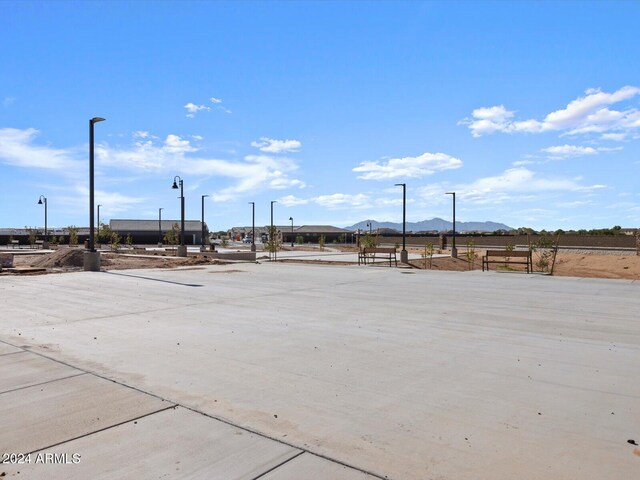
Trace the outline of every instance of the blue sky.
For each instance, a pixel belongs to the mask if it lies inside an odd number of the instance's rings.
[[[401,189],[393,184],[407,183],[407,220],[451,217],[451,190],[457,191],[457,219],[464,221],[493,221],[539,229],[622,227],[640,226],[640,57],[637,32],[640,1],[587,2],[334,2],[12,1],[0,0],[0,227],[42,226],[44,209],[36,203],[41,194],[48,198],[50,226],[88,225],[88,120],[97,115],[108,120],[96,125],[96,204],[101,204],[101,218],[156,218],[161,206],[164,218],[179,218],[179,200],[170,186],[176,174],[184,179],[187,219],[200,219],[201,195],[206,195],[206,220],[212,230],[251,223],[251,201],[256,201],[256,224],[269,224],[269,202],[274,199],[277,224],[329,224],[347,226],[361,220],[402,221]]]

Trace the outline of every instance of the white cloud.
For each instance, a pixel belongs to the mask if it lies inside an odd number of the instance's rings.
[[[512,121],[514,112],[507,110],[503,105],[491,107],[485,107],[474,110],[471,118],[464,119],[458,123],[467,125],[474,137],[478,137],[496,132],[515,133],[521,132],[532,133],[537,133],[549,131],[562,131],[569,135],[584,133],[614,131],[625,131],[640,128],[640,110],[633,108],[621,111],[609,109],[609,106],[632,98],[640,93],[640,88],[632,86],[625,86],[612,93],[603,92],[598,89],[590,89],[585,92],[585,96],[573,100],[564,108],[550,113],[542,120],[530,119],[522,121]]]
[[[203,105],[197,105],[191,102],[190,102],[183,106],[187,111],[186,117],[193,118],[197,112],[204,110],[210,110],[210,107]]]
[[[218,104],[222,103],[222,100],[218,98],[214,97],[212,97],[211,96],[210,101],[215,104]]]
[[[309,203],[308,199],[299,198],[292,195],[288,195],[283,197],[282,197],[277,200],[279,204],[281,204],[287,207],[291,207],[300,205],[304,205]]]
[[[517,201],[526,201],[539,199],[538,195],[544,192],[572,192],[589,193],[607,186],[599,184],[591,185],[582,185],[580,177],[573,178],[542,176],[524,167],[509,169],[499,175],[481,178],[467,184],[450,185],[446,184],[432,184],[417,189],[417,194],[425,200],[442,203],[446,191],[456,191],[458,198],[463,202],[471,204],[496,204]]]
[[[599,147],[597,148],[572,145],[564,144],[566,145],[554,146],[545,148],[541,151],[548,153],[550,159],[561,159],[581,156],[590,155],[595,155],[602,152],[610,152],[622,150],[622,147],[609,148],[605,147]]]
[[[312,199],[312,201],[321,206],[329,208],[348,207],[365,207],[370,205],[370,200],[368,196],[362,193],[356,194],[350,194],[336,193],[334,194],[317,196]]]
[[[619,141],[623,141],[626,139],[627,135],[624,133],[604,133],[606,134],[602,134],[600,138],[603,140]]]
[[[164,142],[164,148],[167,152],[176,153],[180,153],[196,151],[197,149],[191,146],[189,140],[183,140],[180,136],[169,134],[166,138]]]
[[[462,161],[449,155],[442,153],[429,153],[427,152],[415,157],[392,158],[386,161],[371,161],[363,162],[358,166],[352,169],[354,172],[361,173],[358,178],[366,180],[386,180],[396,178],[405,178],[420,177],[433,174],[437,171],[458,168],[462,166]]]
[[[280,175],[280,172],[277,172],[277,177],[270,181],[269,187],[273,189],[298,188],[302,189],[306,187],[306,183],[298,179],[291,179]]]
[[[58,149],[45,146],[35,145],[34,142],[39,132],[36,129],[30,128],[24,130],[12,128],[2,128],[0,131],[0,161],[6,164],[28,168],[57,169],[71,169],[79,166],[79,150],[62,149]]]
[[[257,148],[261,151],[271,153],[297,152],[301,146],[301,142],[297,140],[279,140],[261,136],[260,141],[251,142],[251,146]]]

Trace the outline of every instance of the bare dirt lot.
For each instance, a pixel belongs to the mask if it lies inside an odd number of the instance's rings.
[[[575,253],[558,252],[552,275],[597,278],[640,279],[640,257],[632,253],[592,251]],[[112,270],[150,268],[172,268],[199,265],[229,263],[212,257],[206,253],[190,255],[186,258],[178,258],[169,254],[151,253],[145,255],[107,252],[102,254],[102,268]],[[18,255],[14,256],[14,267],[22,269],[22,273],[55,273],[81,270],[83,265],[83,250],[65,248],[49,254]],[[444,257],[430,259],[413,260],[409,263],[413,268],[464,272],[464,271],[481,269],[481,258],[485,252],[479,249],[472,264],[463,250],[459,252],[458,258]],[[508,271],[524,271],[524,265],[502,264],[491,264],[491,270]],[[331,262],[304,260],[295,260],[295,262],[342,264],[349,264],[344,262]],[[534,271],[539,271],[537,254],[533,253]],[[357,251],[356,248],[345,247],[344,251]],[[31,267],[40,269],[40,271],[28,271]],[[305,247],[305,250],[313,251],[313,247]],[[417,249],[414,253],[423,253]],[[269,258],[263,255],[263,259]]]

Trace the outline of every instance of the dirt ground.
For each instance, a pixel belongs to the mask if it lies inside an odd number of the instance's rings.
[[[595,278],[640,279],[640,257],[632,253],[628,254],[604,254],[595,252],[585,253],[572,253],[558,252],[553,269],[553,275]],[[477,251],[477,258],[471,267],[463,252],[459,253],[459,258],[434,258],[430,267],[428,258],[426,262],[426,268],[435,270],[464,271],[483,268],[481,258],[485,251]],[[501,271],[525,271],[525,265],[491,264],[489,269]],[[425,260],[411,261],[410,264],[416,268],[425,269]],[[536,253],[535,252],[533,257],[534,265],[534,271],[541,271]]]
[[[572,253],[558,252],[552,275],[598,278],[640,279],[640,257],[631,252],[627,254],[605,254],[601,252]],[[112,270],[150,268],[169,268],[213,264],[217,265],[231,263],[212,258],[205,253],[182,258],[167,255],[155,254],[133,256],[127,253],[103,253],[101,263],[103,268]],[[65,249],[48,254],[22,255],[14,255],[14,265],[20,274],[39,274],[82,270],[83,263],[83,249]],[[430,260],[414,260],[409,263],[413,268],[464,272],[473,269],[481,269],[481,258],[484,254],[484,250],[478,250],[472,266],[463,251],[459,251],[459,258],[434,258]],[[509,271],[524,271],[524,265],[492,264],[490,270]],[[537,254],[534,252],[534,271],[540,271]],[[312,263],[346,264],[343,262],[330,262],[312,261]],[[358,251],[354,248],[347,247],[343,251]],[[6,270],[1,274],[12,274]],[[423,253],[417,250],[411,253]],[[305,247],[307,251],[313,247]],[[33,267],[40,271],[32,271]]]

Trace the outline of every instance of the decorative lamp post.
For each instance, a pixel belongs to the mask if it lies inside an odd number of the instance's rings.
[[[43,249],[49,249],[48,240],[47,217],[48,216],[47,211],[47,199],[44,195],[40,195],[38,203],[40,205],[44,204],[45,223],[44,224],[44,234]]]
[[[401,253],[401,263],[408,263],[408,253],[406,249],[406,183],[402,183],[400,184],[395,184],[395,186],[402,186],[403,190],[403,245]]]
[[[95,233],[94,214],[95,210],[94,197],[95,192],[94,177],[94,124],[106,120],[100,117],[94,117],[89,120],[89,134],[90,138],[89,145],[89,208],[90,212],[89,239],[89,249],[84,254],[84,271],[100,271],[100,254],[95,249]]]
[[[456,208],[456,203],[455,198],[456,192],[446,192],[447,195],[452,195],[453,203],[453,227],[452,244],[451,255],[453,258],[457,258],[456,237],[456,214],[455,216]]]
[[[176,189],[180,188],[181,212],[181,224],[180,241],[180,245],[177,250],[177,257],[187,257],[187,248],[185,244],[185,202],[183,188],[183,180],[180,176],[175,176],[173,184],[171,188]]]

